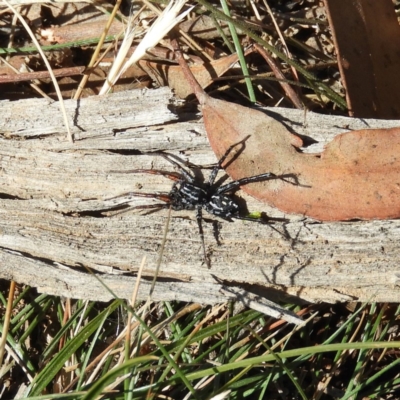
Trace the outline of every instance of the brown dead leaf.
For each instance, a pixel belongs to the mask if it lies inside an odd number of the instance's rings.
[[[202,108],[204,120],[210,143],[217,157],[221,157],[230,146],[250,136],[245,142],[245,148],[236,159],[226,170],[234,180],[267,172],[288,176],[287,181],[279,179],[243,186],[242,190],[257,198],[285,212],[305,215],[319,220],[328,221],[359,219],[387,219],[400,217],[400,128],[376,130],[361,130],[341,134],[328,144],[321,154],[304,154],[297,150],[302,144],[302,140],[288,131],[280,122],[258,111],[208,97]]]
[[[234,180],[268,172],[288,178],[278,179],[242,186],[242,190],[257,198],[285,212],[305,215],[323,221],[333,221],[357,219],[387,219],[400,218],[400,128],[375,130],[361,130],[340,134],[319,154],[304,154],[299,149],[302,145],[302,140],[297,136],[289,132],[286,127],[275,119],[259,111],[209,97],[189,75],[182,57],[178,57],[187,77],[201,105],[206,129],[211,146],[219,159],[231,145],[244,140],[245,147],[238,157],[225,169]]]

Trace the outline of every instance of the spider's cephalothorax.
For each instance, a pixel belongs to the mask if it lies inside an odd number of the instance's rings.
[[[209,263],[204,242],[204,238],[202,224],[202,209],[211,214],[230,221],[234,218],[258,222],[264,222],[260,217],[259,219],[240,215],[240,207],[231,196],[234,191],[238,190],[240,186],[254,182],[258,182],[277,177],[271,173],[266,173],[233,181],[227,184],[219,186],[215,186],[215,180],[224,162],[234,146],[231,146],[213,169],[207,183],[197,181],[193,173],[183,167],[184,161],[176,162],[178,158],[164,153],[146,153],[144,154],[160,155],[177,168],[181,173],[170,172],[158,170],[140,169],[133,170],[127,172],[134,173],[148,173],[162,175],[174,181],[175,182],[170,192],[162,194],[152,193],[130,192],[116,197],[135,196],[153,198],[163,201],[165,203],[137,206],[131,208],[152,209],[171,208],[176,211],[185,210],[196,210],[196,217],[198,224],[205,260],[209,267]],[[129,200],[119,204],[129,203]]]
[[[184,181],[180,181],[175,183],[169,195],[170,200],[170,204],[173,210],[194,210],[198,208],[204,209],[209,213],[226,219],[230,219],[233,217],[239,216],[239,206],[232,198],[227,195],[218,193],[218,190],[214,191],[210,190],[212,188],[207,188],[200,187],[192,183]]]

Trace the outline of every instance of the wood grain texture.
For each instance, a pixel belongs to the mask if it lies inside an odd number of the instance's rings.
[[[166,88],[152,91],[125,92],[97,98],[66,102],[71,120],[74,124],[75,144],[70,144],[67,140],[57,104],[38,99],[1,103],[0,192],[0,277],[38,287],[40,291],[70,297],[107,301],[111,296],[83,267],[90,267],[99,274],[119,297],[131,297],[137,271],[143,256],[147,257],[139,298],[147,298],[166,221],[166,211],[145,215],[135,212],[106,217],[99,212],[112,208],[118,201],[109,198],[131,191],[169,191],[172,182],[158,175],[123,173],[136,168],[172,169],[161,157],[139,154],[146,151],[165,150],[203,166],[216,161],[209,147],[201,119],[177,122],[182,113],[180,105]],[[288,223],[274,223],[272,227],[244,221],[224,222],[206,214],[204,226],[206,245],[211,257],[211,270],[202,263],[202,251],[196,223],[193,213],[173,213],[159,278],[154,296],[155,300],[184,300],[211,304],[236,298],[239,288],[245,289],[253,301],[261,306],[265,298],[274,299],[291,296],[311,302],[360,301],[400,302],[399,285],[400,273],[398,247],[400,236],[399,220],[321,223],[295,215],[286,215],[239,192],[246,207],[252,211],[264,211],[272,217],[287,217]],[[303,151],[318,152],[326,142],[345,130],[396,126],[399,121],[365,120],[326,116],[285,109],[272,109],[276,116],[295,132],[314,139],[316,143]],[[150,199],[132,198],[132,204],[147,204]],[[202,170],[206,177],[210,170]]]

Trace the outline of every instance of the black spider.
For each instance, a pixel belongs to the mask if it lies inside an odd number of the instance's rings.
[[[205,259],[209,267],[209,262],[205,246],[202,222],[202,211],[203,209],[209,213],[229,221],[233,218],[255,222],[264,222],[263,218],[256,218],[240,215],[240,207],[231,196],[234,191],[238,190],[241,185],[267,180],[272,178],[276,178],[276,174],[266,173],[237,180],[224,185],[216,186],[215,181],[218,173],[229,154],[237,144],[229,148],[213,169],[210,175],[207,183],[197,181],[195,176],[169,155],[165,153],[145,153],[143,154],[160,155],[177,168],[179,169],[180,173],[149,169],[137,169],[126,172],[131,173],[148,173],[161,175],[175,181],[170,192],[161,194],[153,193],[129,192],[107,200],[111,200],[127,196],[132,196],[154,198],[165,202],[162,203],[132,207],[137,209],[170,208],[177,211],[184,210],[196,210],[196,216]],[[131,202],[129,200],[118,205],[125,204]]]

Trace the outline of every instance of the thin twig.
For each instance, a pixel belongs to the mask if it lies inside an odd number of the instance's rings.
[[[273,72],[275,74],[276,78],[280,80],[280,84],[283,89],[288,97],[292,102],[296,108],[300,109],[304,108],[303,104],[299,97],[293,88],[286,81],[285,83],[286,78],[282,71],[279,67],[275,61],[267,52],[264,48],[256,43],[254,46],[257,51],[258,51],[268,64]]]
[[[15,74],[4,75],[0,75],[0,83],[19,82],[24,81],[28,81],[38,79],[45,79],[50,77],[49,71],[42,71],[28,72],[22,73],[17,70],[13,67]],[[83,66],[75,67],[61,68],[53,71],[55,77],[59,77],[72,76],[77,75],[81,75],[85,69],[84,65]]]
[[[75,100],[80,98],[81,94],[89,79],[91,72],[91,68],[95,63],[100,53],[103,44],[115,17],[116,14],[119,9],[122,0],[117,0],[116,4],[115,4],[111,14],[103,31],[100,38],[95,50],[88,65],[88,70],[87,74],[85,74],[80,83],[74,97]]]

